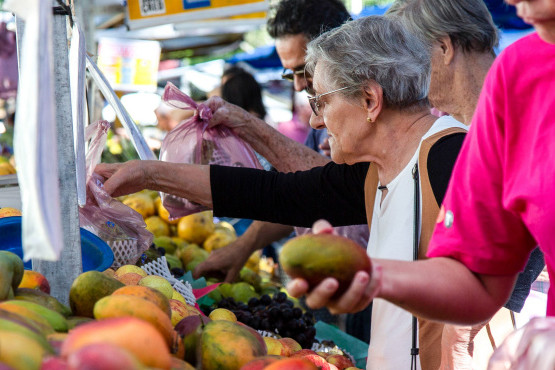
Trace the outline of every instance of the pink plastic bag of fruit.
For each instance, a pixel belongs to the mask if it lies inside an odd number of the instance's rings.
[[[112,197],[103,190],[103,178],[94,172],[94,168],[99,163],[106,141],[107,132],[110,127],[108,121],[100,121],[87,127],[85,134],[85,141],[91,140],[86,158],[87,168],[87,197],[85,206],[79,209],[80,226],[92,232],[108,243],[114,252],[114,266],[118,267],[124,264],[134,264],[142,254],[152,244],[153,236],[147,229],[143,218],[139,213]]]
[[[194,115],[180,124],[167,134],[161,145],[160,160],[168,162],[179,163],[199,164],[204,165],[213,164],[236,167],[262,168],[252,148],[233,133],[231,129],[223,125],[207,127],[213,112],[204,104],[198,104],[174,85],[168,82],[165,89],[163,100],[168,104],[176,108],[194,111]],[[173,219],[206,210],[206,207],[188,200],[168,194],[162,194],[163,204]]]

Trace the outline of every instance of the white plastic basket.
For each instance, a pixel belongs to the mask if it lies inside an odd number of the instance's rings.
[[[142,266],[141,267],[150,275],[155,275],[163,277],[171,283],[172,287],[184,297],[188,305],[194,306],[196,302],[196,299],[193,293],[191,284],[187,282],[184,282],[173,277],[168,268],[167,261],[164,255]]]

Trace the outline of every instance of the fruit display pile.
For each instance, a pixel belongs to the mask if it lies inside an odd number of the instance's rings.
[[[238,303],[232,298],[222,298],[218,304],[218,307],[228,309],[236,315],[237,320],[255,329],[271,333],[278,334],[283,337],[289,337],[294,339],[300,344],[302,348],[309,349],[313,346],[316,331],[314,327],[314,316],[309,312],[303,313],[302,309],[298,307],[294,307],[293,301],[287,299],[287,295],[283,292],[278,292],[272,299],[269,295],[265,294],[258,298],[254,297],[249,300],[248,304]]]
[[[0,369],[30,370],[122,369],[203,369],[242,370],[257,369],[356,369],[348,358],[340,353],[315,352],[310,349],[315,333],[313,316],[300,308],[299,303],[288,295],[267,276],[258,275],[259,255],[254,255],[240,273],[241,281],[232,284],[224,283],[207,295],[213,303],[202,310],[187,303],[182,295],[163,277],[149,274],[139,265],[164,255],[174,276],[178,277],[201,262],[215,249],[225,246],[237,238],[230,224],[214,224],[210,211],[178,219],[174,229],[159,216],[146,216],[160,218],[168,228],[168,234],[157,234],[153,245],[140,260],[103,271],[87,271],[76,277],[67,293],[68,306],[50,295],[50,283],[40,272],[24,270],[22,259],[9,251],[0,251]],[[142,192],[139,196],[147,204],[146,196],[156,205],[156,198]],[[153,231],[164,229],[150,222],[146,225]],[[15,215],[10,208],[4,216]],[[263,336],[264,332],[271,332],[272,336]]]
[[[191,271],[208,257],[211,252],[224,247],[236,240],[237,236],[233,226],[226,222],[214,223],[211,211],[201,212],[176,219],[170,219],[169,212],[165,209],[157,192],[146,190],[119,198],[122,202],[142,215],[146,224],[146,228],[154,235],[153,248],[146,251],[142,259],[138,261],[128,261],[142,265],[165,254],[171,271],[174,276],[179,277],[186,271]],[[254,272],[258,272],[260,253],[254,253],[245,266]]]

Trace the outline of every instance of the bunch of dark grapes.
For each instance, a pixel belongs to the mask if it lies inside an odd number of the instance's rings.
[[[310,349],[314,341],[316,331],[314,327],[314,317],[311,312],[303,313],[299,307],[294,307],[293,302],[287,299],[287,294],[280,292],[271,297],[266,294],[258,298],[251,298],[247,304],[235,302],[233,298],[222,298],[218,305],[219,308],[225,308],[235,313],[239,321],[255,329],[278,334],[282,337],[287,337],[295,339],[303,348]]]

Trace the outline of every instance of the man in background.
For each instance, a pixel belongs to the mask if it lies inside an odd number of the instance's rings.
[[[276,40],[275,47],[284,68],[282,77],[293,82],[294,89],[299,92],[304,90],[313,95],[311,76],[305,75],[305,56],[307,44],[322,33],[340,26],[351,18],[344,4],[339,0],[282,0],[277,4],[267,24],[268,33]],[[225,281],[233,281],[238,275],[241,268],[253,252],[290,235],[294,228],[290,226],[255,221],[240,238],[228,246],[213,252],[209,258],[194,270],[195,277],[206,275],[224,275]],[[309,156],[297,154],[296,143],[283,137],[274,129],[261,126],[245,130],[249,133],[243,136],[240,130],[237,134],[269,161],[278,171],[289,172],[305,170],[326,164],[330,159],[320,154]],[[370,308],[347,318],[347,331],[369,343]],[[366,249],[369,229],[366,225],[336,228],[336,233],[350,238]],[[318,152],[327,138],[327,131],[311,129],[304,144]],[[306,233],[306,230],[298,229],[297,233]],[[365,328],[358,332],[357,328]]]

